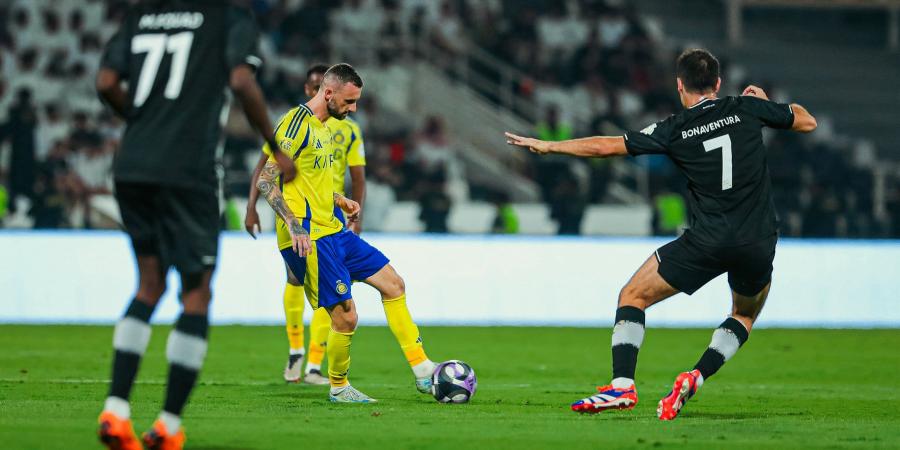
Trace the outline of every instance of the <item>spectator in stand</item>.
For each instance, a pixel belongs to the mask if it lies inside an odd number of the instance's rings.
[[[458,14],[450,0],[444,0],[441,5],[440,15],[437,20],[430,25],[430,30],[431,38],[437,46],[454,56],[458,55],[464,52],[466,48],[466,34]]]
[[[452,201],[445,191],[446,176],[444,170],[438,169],[428,174],[424,179],[419,190],[420,194],[419,200],[420,210],[420,214],[419,218],[424,224],[426,233],[448,233],[447,220],[452,203]]]
[[[36,137],[37,142],[35,159],[40,162],[44,161],[49,153],[53,145],[60,141],[64,140],[68,137],[70,130],[69,121],[63,116],[62,111],[57,103],[49,103],[44,106],[44,112],[43,119],[39,121]]]
[[[457,152],[457,148],[450,140],[447,134],[443,119],[437,116],[431,116],[426,119],[424,127],[417,140],[414,153],[414,161],[422,178],[429,179],[431,175],[440,172],[441,176],[434,179],[440,179],[440,184],[447,194],[456,202],[463,202],[468,200],[468,185],[466,180],[464,166]]]
[[[10,108],[7,121],[0,129],[0,142],[8,139],[11,144],[9,192],[10,212],[16,213],[18,196],[22,195],[31,200],[33,191],[33,182],[35,174],[35,132],[37,128],[38,121],[36,108],[33,102],[31,90],[21,88],[16,95],[16,101]]]

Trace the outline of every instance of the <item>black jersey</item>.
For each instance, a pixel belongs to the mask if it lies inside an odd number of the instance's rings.
[[[732,96],[719,99],[703,99],[692,107],[673,115],[638,132],[630,131],[625,134],[626,148],[631,155],[650,154],[667,154],[688,179],[690,212],[690,236],[702,243],[710,245],[738,245],[756,241],[772,235],[777,231],[777,222],[761,129],[765,126],[784,129],[792,127],[794,117],[790,106],[747,96]]]
[[[117,71],[128,83],[128,90],[131,103],[127,118],[127,126],[113,171],[117,180],[188,186],[215,186],[217,181],[215,166],[222,124],[226,110],[227,87],[231,70],[242,63],[257,67],[262,63],[258,51],[258,30],[249,10],[235,7],[222,0],[173,0],[164,2],[152,2],[132,8],[121,27],[106,46],[101,66]]]

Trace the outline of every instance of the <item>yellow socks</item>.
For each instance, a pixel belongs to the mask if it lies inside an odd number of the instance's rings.
[[[428,360],[419,333],[419,331],[412,319],[406,304],[406,295],[404,294],[399,297],[392,299],[383,300],[383,305],[388,324],[411,367],[414,367]]]
[[[329,329],[328,340],[328,374],[332,388],[342,387],[349,384],[347,379],[350,363],[350,348],[353,332],[345,333]]]
[[[283,299],[286,321],[286,328],[291,350],[294,352],[298,351],[302,353],[304,346],[304,327],[303,322],[304,300],[304,290],[303,286],[295,286],[286,282]]]
[[[331,319],[326,308],[319,308],[314,311],[310,326],[310,342],[307,360],[306,374],[313,370],[320,370],[326,349],[326,345],[331,329]]]

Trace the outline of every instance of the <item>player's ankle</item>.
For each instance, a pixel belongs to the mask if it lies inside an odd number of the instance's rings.
[[[426,360],[411,367],[414,374],[416,378],[424,378],[432,376],[433,373],[436,366],[436,364],[427,358]]]
[[[614,378],[611,382],[612,387],[618,389],[626,389],[634,386],[634,380],[631,378],[621,377],[617,377],[619,378]]]

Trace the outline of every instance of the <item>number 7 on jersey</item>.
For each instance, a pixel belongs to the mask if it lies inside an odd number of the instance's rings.
[[[732,170],[732,143],[729,135],[725,133],[725,135],[710,139],[703,142],[703,145],[706,152],[712,151],[721,148],[722,150],[722,191],[731,189],[733,185]]]

